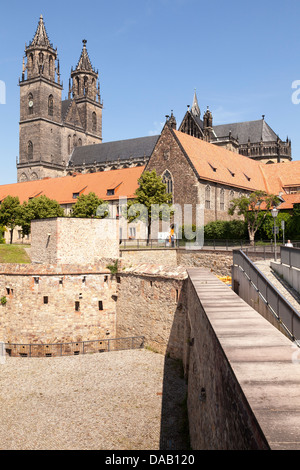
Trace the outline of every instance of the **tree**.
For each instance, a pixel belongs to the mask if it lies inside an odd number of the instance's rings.
[[[278,205],[280,201],[278,197],[272,194],[268,194],[263,191],[258,190],[251,193],[247,196],[243,196],[236,198],[231,201],[231,206],[228,211],[229,214],[232,215],[236,213],[243,216],[245,221],[247,225],[249,236],[250,244],[253,245],[254,243],[255,235],[260,226],[262,225],[268,213],[272,206]]]
[[[278,230],[277,239],[283,238],[282,221],[286,222],[285,223],[285,236],[290,238],[290,232],[289,228],[291,220],[291,215],[286,212],[279,212],[275,223]],[[266,216],[259,230],[260,234],[259,235],[268,239],[274,238],[273,227],[274,229],[274,220],[270,211]]]
[[[19,214],[18,223],[21,227],[23,236],[29,235],[31,228],[31,221],[37,219],[41,219],[55,217],[64,217],[64,211],[57,201],[53,200],[43,195],[36,198],[32,198],[27,202],[25,201],[20,208]]]
[[[109,213],[108,210],[108,205],[94,193],[91,192],[86,195],[83,194],[79,196],[72,210],[72,217],[85,218],[89,218],[93,217],[98,218],[102,218],[107,217]],[[96,212],[100,205],[102,209],[100,216],[100,211]]]
[[[13,237],[13,231],[15,227],[19,223],[20,211],[20,201],[18,197],[7,196],[2,202],[0,206],[0,224],[5,227],[7,227],[10,231],[10,244],[12,243]]]
[[[172,194],[167,193],[166,184],[162,182],[162,177],[156,174],[156,170],[144,172],[138,180],[139,186],[135,193],[136,198],[127,203],[124,214],[129,223],[135,220],[140,220],[147,224],[147,245],[149,242],[152,222],[155,220],[168,220],[172,214]]]
[[[289,226],[290,238],[294,238],[296,240],[300,239],[300,203],[295,203],[293,206],[293,211]]]

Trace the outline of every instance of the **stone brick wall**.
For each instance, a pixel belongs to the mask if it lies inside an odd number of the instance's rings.
[[[216,250],[190,250],[178,249],[177,252],[177,264],[187,267],[202,267],[207,268],[213,273],[222,276],[231,276],[231,267],[233,260],[232,255],[232,251]]]
[[[113,219],[91,219],[69,218],[50,218],[52,219],[33,220],[31,227],[31,258],[33,263],[64,264],[81,264],[94,263],[102,258],[109,259],[117,259],[119,256],[119,238],[118,221]]]
[[[185,287],[186,271],[181,268],[170,270],[155,266],[140,265],[124,270],[121,274],[118,292],[117,313],[117,325],[116,330],[118,338],[135,335],[145,335],[145,346],[163,354],[168,354],[176,358],[181,358],[183,353],[182,335],[185,319],[185,306],[186,300]]]
[[[183,207],[184,204],[192,204],[193,206],[201,202],[200,198],[198,181],[196,175],[188,161],[184,155],[182,149],[175,139],[170,128],[166,125],[157,143],[145,171],[151,171],[155,169],[158,175],[162,175],[167,169],[170,173],[173,180],[173,204],[179,204]],[[195,209],[193,212],[193,217],[195,217]],[[193,222],[195,223],[195,218]]]
[[[264,436],[260,429],[223,350],[202,306],[201,301],[190,279],[187,281],[187,306],[188,316],[183,343],[186,350],[184,354],[185,369],[188,380],[188,397],[189,425],[192,448],[206,450],[268,449],[268,445]]]
[[[104,265],[80,267],[76,266],[24,265],[2,265],[0,272],[0,298],[6,298],[6,305],[0,305],[0,331],[1,341],[13,343],[51,343],[77,341],[83,341],[104,338],[114,338],[116,334],[116,316],[117,280]]]
[[[137,264],[144,263],[171,266],[177,266],[177,254],[175,249],[165,249],[144,249],[134,250],[121,250],[120,254],[121,260],[123,265],[130,266]]]
[[[185,250],[184,248],[176,249],[164,249],[129,250],[121,250],[120,254],[121,258],[122,264],[127,266],[131,266],[135,264],[144,263],[169,266],[198,267],[208,268],[212,273],[222,276],[231,276],[232,255],[232,251],[216,250]]]

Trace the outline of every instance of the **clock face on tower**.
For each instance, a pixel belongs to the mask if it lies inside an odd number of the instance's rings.
[[[29,101],[29,107],[32,107],[33,105],[33,101]]]

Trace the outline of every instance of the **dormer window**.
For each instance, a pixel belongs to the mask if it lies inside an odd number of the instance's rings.
[[[115,194],[115,189],[108,189],[107,191],[107,195],[110,196]]]
[[[78,191],[77,193],[73,193],[73,199],[77,199],[79,196],[80,195]]]
[[[216,172],[217,168],[213,166],[210,162],[208,162],[213,171]]]

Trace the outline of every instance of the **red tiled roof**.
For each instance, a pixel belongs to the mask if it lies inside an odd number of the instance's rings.
[[[115,200],[123,197],[129,199],[133,198],[138,185],[138,179],[142,173],[145,167],[135,167],[123,169],[84,174],[76,174],[69,176],[54,178],[46,178],[41,180],[37,180],[4,185],[0,185],[0,202],[8,195],[15,197],[18,196],[21,203],[35,197],[43,195],[55,200],[61,204],[66,204],[75,203],[76,201],[73,197],[73,193],[86,194],[93,192],[100,198],[104,200]],[[114,195],[107,196],[107,189],[115,189]]]
[[[214,182],[219,182],[231,186],[241,188],[252,191],[257,190],[265,190],[265,185],[264,176],[261,171],[258,162],[213,144],[201,140],[179,131],[174,131],[175,135],[179,141],[192,163],[200,178],[206,180]]]
[[[294,203],[299,202],[300,194],[285,194],[285,187],[300,186],[300,160],[291,162],[268,164],[262,163],[207,142],[201,140],[179,131],[174,131],[175,135],[192,163],[200,178],[208,181],[217,182],[231,186],[252,191],[257,190],[262,190],[268,193],[278,195],[281,193],[285,202],[280,205],[280,209],[292,209]]]

